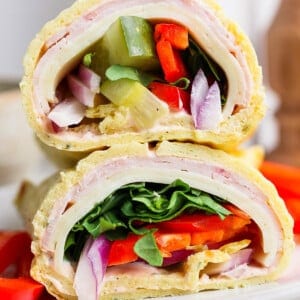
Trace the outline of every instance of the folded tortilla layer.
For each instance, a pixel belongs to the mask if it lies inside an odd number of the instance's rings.
[[[63,172],[51,178],[38,189],[29,184],[25,184],[19,194],[17,204],[33,235],[32,249],[35,256],[31,275],[45,285],[50,293],[59,298],[75,300],[76,296],[73,284],[77,267],[64,258],[64,248],[66,239],[74,224],[78,221],[113,192],[126,184],[138,182],[146,182],[168,184],[177,179],[181,179],[192,187],[226,200],[239,209],[246,213],[257,226],[256,237],[252,242],[253,258],[248,264],[240,265],[228,272],[209,274],[208,270],[214,265],[226,262],[232,253],[239,251],[245,241],[241,239],[216,249],[203,248],[191,255],[178,267],[172,268],[154,267],[138,262],[120,266],[108,267],[105,275],[101,292],[102,299],[128,299],[192,293],[203,290],[239,287],[276,280],[287,265],[294,247],[292,227],[293,222],[277,192],[273,185],[268,181],[254,168],[220,150],[214,150],[207,147],[193,144],[163,142],[154,148],[136,142],[120,146],[116,145],[105,151],[96,151],[79,162],[75,170]]]
[[[20,86],[23,94],[23,102],[29,121],[39,138],[45,143],[56,148],[71,151],[90,151],[107,147],[117,143],[127,143],[133,141],[144,142],[168,140],[187,141],[212,145],[226,149],[235,147],[253,133],[264,114],[261,69],[258,65],[256,55],[249,40],[236,24],[227,19],[222,10],[213,0],[192,0],[188,1],[178,0],[161,1],[146,0],[140,1],[132,0],[122,1],[78,0],[55,19],[46,24],[31,43],[24,59],[25,74]],[[99,126],[99,120],[81,123],[77,126],[65,127],[56,130],[48,118],[49,111],[57,101],[56,89],[61,80],[77,66],[82,57],[95,42],[100,39],[112,23],[119,17],[126,15],[134,15],[150,20],[166,21],[184,25],[188,30],[191,37],[224,72],[227,82],[227,100],[222,112],[222,119],[216,128],[207,130],[196,129],[191,116],[185,113],[169,113],[161,118],[150,128],[136,130],[129,121],[128,125],[122,111],[114,111],[103,119]]]

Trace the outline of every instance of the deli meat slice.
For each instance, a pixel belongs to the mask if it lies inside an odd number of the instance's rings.
[[[50,179],[55,185],[45,182],[40,189],[26,184],[19,193],[18,207],[29,225],[32,219],[33,250],[35,257],[32,274],[35,279],[43,283],[54,296],[64,298],[75,297],[76,293],[83,294],[79,283],[74,286],[74,278],[82,278],[97,269],[105,270],[104,277],[91,276],[90,289],[96,291],[90,299],[96,299],[100,295],[103,299],[120,298],[138,298],[191,293],[203,290],[235,287],[267,282],[276,279],[287,265],[294,247],[292,227],[292,220],[272,184],[265,179],[258,171],[240,160],[221,151],[198,145],[183,143],[163,142],[154,147],[150,147],[146,144],[133,143],[120,146],[116,145],[105,151],[96,151],[81,161],[74,170],[63,172],[55,178]],[[222,238],[217,242],[202,241],[192,242],[182,250],[190,251],[171,267],[164,267],[153,262],[151,256],[144,259],[137,259],[142,254],[137,246],[135,250],[137,258],[128,263],[112,264],[107,258],[108,250],[112,242],[106,240],[110,235],[105,232],[94,238],[94,244],[89,238],[82,250],[80,258],[70,258],[67,249],[71,233],[80,230],[80,224],[93,224],[101,231],[107,223],[94,215],[98,209],[103,211],[113,207],[113,201],[119,201],[114,212],[135,212],[134,221],[124,225],[132,229],[131,236],[142,228],[156,228],[157,232],[148,231],[148,234],[162,234],[169,228],[168,234],[180,234],[180,227],[162,227],[199,214],[198,219],[193,219],[198,225],[211,218],[223,225],[231,218],[237,218],[239,223],[233,223],[228,227],[213,227],[222,225],[211,225],[203,231],[220,230],[229,238]],[[138,212],[142,213],[150,207],[155,210],[163,209],[163,213],[158,213],[160,220],[138,217]],[[189,185],[193,195],[205,195],[205,200],[196,197],[193,204],[177,204],[187,199],[194,199],[192,195],[185,198],[182,193]],[[168,205],[151,207],[154,202],[167,196]],[[220,213],[225,209],[230,209],[231,213],[220,218],[216,214],[215,209]],[[129,186],[131,189],[130,196],[117,200]],[[32,194],[40,196],[41,202],[31,203]],[[173,217],[165,217],[164,208],[173,210]],[[137,194],[136,185],[144,183],[140,190],[143,196]],[[94,255],[89,265],[88,251],[93,251]],[[240,223],[244,222],[235,235],[231,235]],[[105,250],[100,247],[95,253],[96,245],[105,245]],[[149,194],[154,195],[149,202],[145,201]],[[111,214],[106,221],[114,219]],[[143,231],[140,236],[149,236]],[[166,191],[171,188],[173,195]],[[85,264],[84,268],[77,266]]]

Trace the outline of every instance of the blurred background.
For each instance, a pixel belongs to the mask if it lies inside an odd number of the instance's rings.
[[[251,142],[260,144],[265,147],[267,158],[280,162],[300,167],[300,82],[300,37],[300,0],[245,0],[241,1],[231,0],[217,0],[224,8],[228,15],[240,25],[249,36],[256,50],[264,75],[264,82],[266,89],[267,114],[257,133]],[[56,16],[58,12],[72,4],[73,0],[12,0],[0,2],[0,34],[1,38],[0,57],[0,187],[27,178],[39,179],[54,171],[55,167],[48,162],[36,145],[34,138],[20,107],[20,96],[17,88],[22,75],[22,59],[29,43],[45,22]],[[0,188],[0,198],[4,197]]]

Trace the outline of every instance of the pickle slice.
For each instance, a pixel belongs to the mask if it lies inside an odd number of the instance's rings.
[[[101,86],[101,93],[116,105],[121,106],[121,105],[129,107],[130,112],[135,123],[138,128],[151,128],[155,124],[157,120],[164,116],[169,112],[168,107],[165,103],[160,100],[145,87],[140,83],[136,81],[129,79],[118,79],[120,80],[112,81],[108,80],[104,82]]]
[[[122,16],[113,23],[103,37],[102,44],[108,53],[109,65],[117,64],[139,68],[143,70],[154,70],[159,68],[159,63],[156,54],[152,28],[149,22],[142,18],[134,16]]]

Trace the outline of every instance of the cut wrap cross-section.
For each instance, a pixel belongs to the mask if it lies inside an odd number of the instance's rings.
[[[193,144],[163,142],[154,148],[148,148],[148,145],[135,143],[112,147],[104,151],[96,151],[80,162],[75,170],[63,172],[52,187],[47,189],[47,181],[42,186],[45,195],[41,204],[36,203],[36,212],[34,212],[34,203],[30,202],[32,193],[36,195],[42,191],[28,184],[20,191],[18,205],[25,219],[30,221],[33,217],[33,250],[35,257],[32,274],[35,279],[44,283],[52,294],[65,298],[75,296],[73,282],[76,271],[76,263],[69,261],[64,257],[64,250],[67,237],[74,225],[89,213],[97,205],[102,203],[112,193],[129,183],[144,182],[159,184],[169,184],[178,178],[193,188],[202,191],[235,207],[251,220],[256,229],[246,226],[244,230],[232,240],[213,247],[209,244],[189,247],[194,252],[176,267],[155,267],[140,261],[118,266],[107,267],[101,287],[100,293],[103,298],[109,299],[113,297],[127,298],[183,294],[208,289],[217,289],[249,285],[273,280],[277,278],[287,264],[291,253],[294,247],[292,227],[292,220],[273,186],[255,169],[221,151]]]
[[[189,1],[177,0],[151,0],[103,1],[89,0],[75,2],[73,6],[61,13],[57,18],[45,25],[41,31],[31,43],[24,59],[25,74],[21,84],[24,106],[30,123],[42,141],[48,145],[69,151],[90,151],[104,148],[113,144],[133,141],[144,142],[163,140],[193,141],[199,143],[209,143],[224,148],[233,148],[252,134],[264,113],[261,70],[258,65],[255,53],[248,39],[237,26],[225,17],[220,7],[212,0],[193,0]],[[66,78],[74,78],[69,76],[81,63],[85,54],[89,53],[116,20],[123,16],[136,16],[144,19],[152,25],[167,22],[180,25],[187,29],[190,38],[223,73],[225,77],[224,82],[219,83],[226,92],[222,108],[215,108],[218,113],[213,124],[201,128],[198,121],[195,127],[192,116],[184,110],[167,112],[164,106],[160,105],[161,113],[155,116],[155,122],[134,122],[134,115],[120,107],[114,106],[108,113],[105,104],[99,106],[101,111],[96,118],[74,122],[74,118],[70,117],[59,123],[64,125],[71,121],[70,126],[63,126],[57,130],[57,126],[49,118],[49,113],[60,99],[61,87],[66,85]],[[208,115],[214,112],[210,105],[201,105],[201,109],[208,109]],[[94,106],[89,96],[83,100],[89,106]],[[80,93],[89,94],[86,87],[81,85]],[[100,100],[96,97],[95,103],[103,101],[100,88]],[[221,107],[220,100],[215,103]],[[106,80],[105,76],[101,76],[101,80]],[[90,116],[87,109],[85,116]],[[75,94],[79,93],[77,85]],[[146,111],[148,106],[142,106]],[[93,77],[96,82],[100,79]],[[212,123],[212,118],[202,118],[209,119]]]

